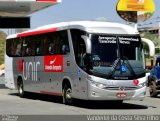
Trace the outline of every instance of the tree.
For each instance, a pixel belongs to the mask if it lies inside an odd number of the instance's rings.
[[[5,48],[5,42],[6,36],[7,36],[4,32],[0,31],[0,64],[3,64],[4,62],[4,48],[5,50],[4,46]]]

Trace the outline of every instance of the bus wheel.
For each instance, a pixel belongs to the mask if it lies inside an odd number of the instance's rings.
[[[18,93],[21,98],[23,98],[25,93],[24,92],[23,83],[21,78],[18,83]]]
[[[156,82],[155,81],[151,81],[149,84],[149,92],[151,97],[157,97]]]
[[[63,103],[67,105],[71,105],[73,102],[72,94],[72,90],[71,87],[66,84],[64,87],[63,92]]]

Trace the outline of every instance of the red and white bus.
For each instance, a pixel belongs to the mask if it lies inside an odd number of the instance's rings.
[[[6,41],[5,68],[5,86],[12,89],[18,89],[20,97],[25,96],[25,92],[32,92],[52,95],[63,96],[63,102],[67,104],[71,104],[74,98],[88,100],[116,100],[121,102],[124,100],[133,100],[131,99],[143,100],[146,93],[146,83],[145,70],[144,53],[140,36],[137,30],[129,26],[116,23],[89,21],[77,21],[73,22],[67,22],[48,25],[24,32],[8,36]]]

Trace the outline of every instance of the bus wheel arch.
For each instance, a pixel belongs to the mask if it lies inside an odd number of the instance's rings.
[[[18,95],[22,98],[23,98],[25,94],[24,89],[23,80],[21,76],[20,75],[17,79],[17,83]]]
[[[62,85],[63,101],[63,103],[67,105],[71,105],[73,102],[72,93],[72,89],[70,81],[68,79],[64,79]]]

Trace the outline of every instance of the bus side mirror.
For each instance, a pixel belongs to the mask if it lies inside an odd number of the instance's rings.
[[[80,37],[84,40],[86,47],[86,53],[90,54],[91,52],[91,42],[87,36],[83,35]]]
[[[149,47],[149,54],[150,56],[154,56],[155,54],[155,46],[152,40],[145,38],[141,38],[142,42],[146,43]]]

